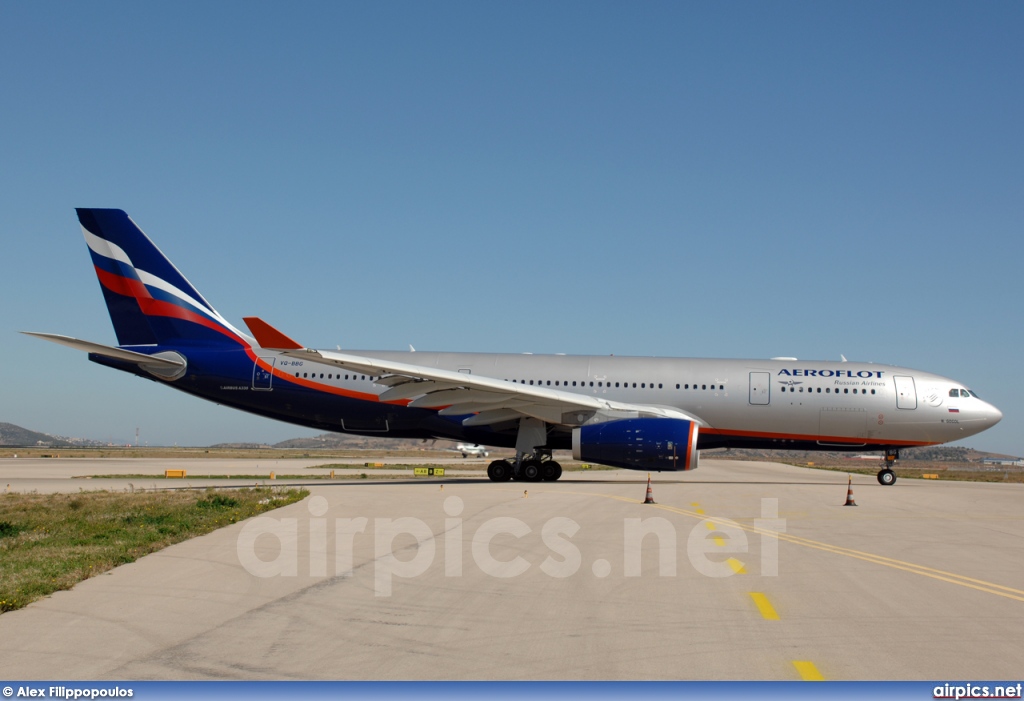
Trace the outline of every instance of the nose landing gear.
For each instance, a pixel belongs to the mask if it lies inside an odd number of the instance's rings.
[[[879,472],[877,476],[878,482],[884,486],[889,486],[895,484],[897,478],[895,473],[892,468],[899,456],[899,452],[897,448],[887,448],[884,459],[883,468]]]

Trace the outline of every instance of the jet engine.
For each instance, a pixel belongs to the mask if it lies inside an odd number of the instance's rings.
[[[679,471],[696,469],[698,465],[697,441],[699,428],[697,424],[689,420],[666,418],[637,418],[615,420],[601,423],[585,425],[574,429],[572,435],[573,459],[632,469],[662,471]]]

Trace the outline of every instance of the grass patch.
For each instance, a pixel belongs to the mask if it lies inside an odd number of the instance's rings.
[[[71,495],[0,494],[0,613],[16,609],[56,591],[70,589],[78,582],[179,542],[198,536],[266,511],[298,501],[309,494],[306,490],[289,489],[254,488],[216,492],[173,491],[133,493],[90,492]]]

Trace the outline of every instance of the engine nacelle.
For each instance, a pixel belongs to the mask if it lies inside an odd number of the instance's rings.
[[[619,420],[587,425],[574,429],[572,435],[573,459],[631,469],[663,471],[679,471],[696,469],[698,465],[697,441],[699,428],[696,423],[681,419],[657,418],[636,418]]]

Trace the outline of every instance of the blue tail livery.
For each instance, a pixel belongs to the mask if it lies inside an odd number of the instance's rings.
[[[173,343],[200,343],[223,344],[226,340],[236,344],[245,344],[241,333],[221,317],[216,311],[149,239],[124,211],[115,209],[77,209],[79,220],[119,343],[123,346],[154,345]]]
[[[255,315],[243,318],[251,336],[231,326],[121,209],[78,209],[78,216],[118,343],[117,347],[53,334],[29,334],[84,351],[93,362],[153,380],[214,402],[275,419],[322,430],[384,437],[449,439],[464,444],[515,448],[515,458],[490,461],[487,472],[490,480],[557,480],[563,471],[552,451],[571,449],[575,458],[629,469],[683,471],[698,468],[700,449],[730,447],[884,452],[886,461],[877,478],[884,486],[896,482],[891,466],[902,448],[960,440],[996,425],[1003,415],[960,381],[904,367],[842,361],[759,360],[457,353],[411,351],[337,351],[308,349]]]

